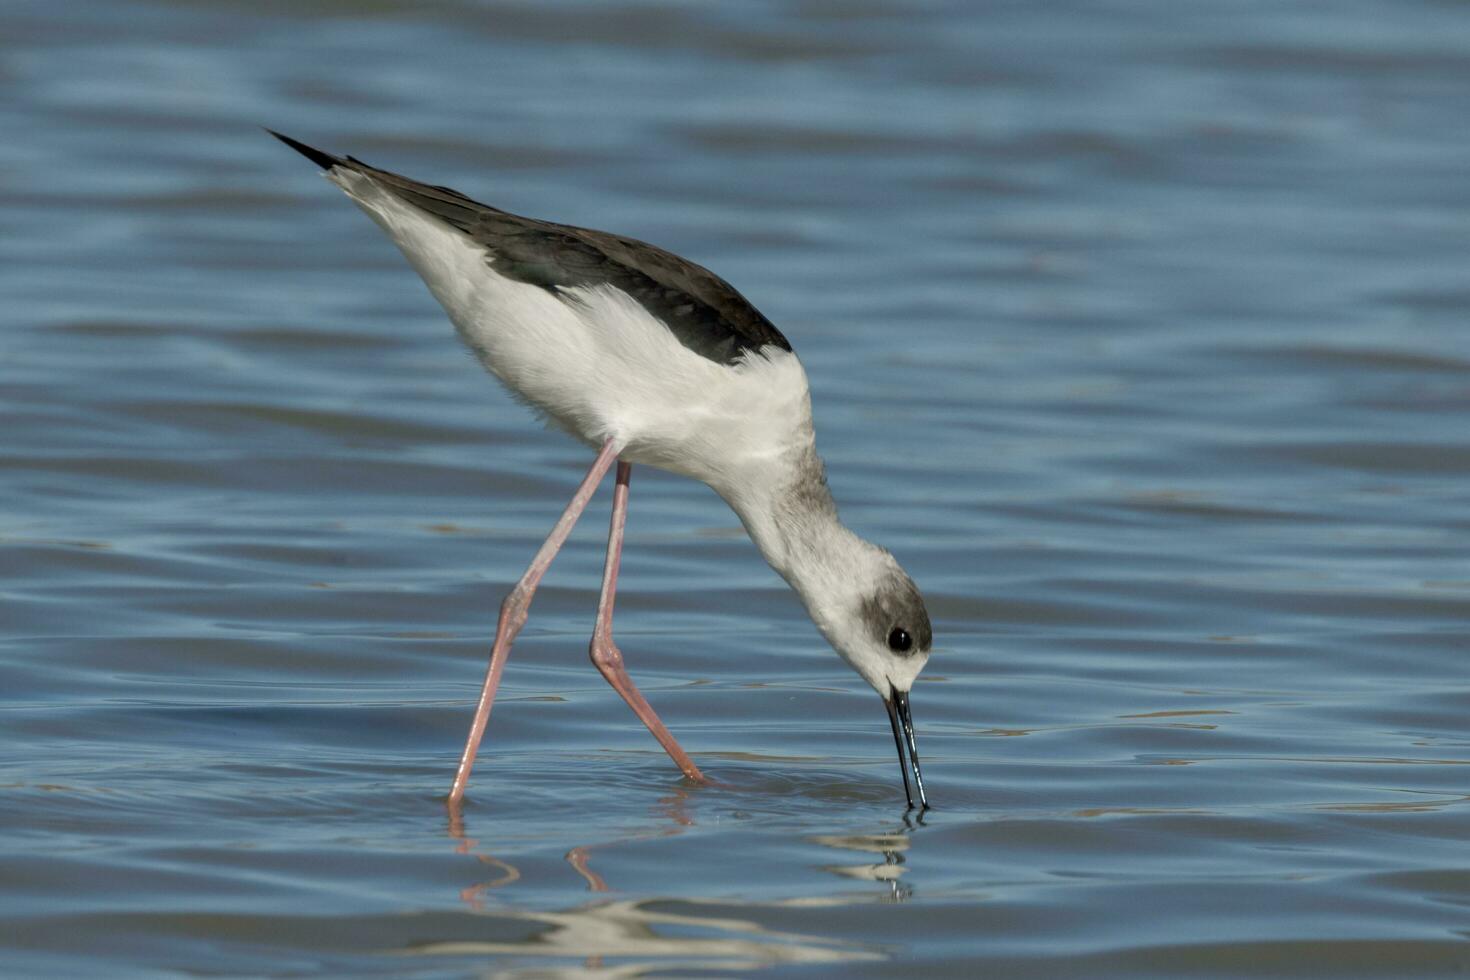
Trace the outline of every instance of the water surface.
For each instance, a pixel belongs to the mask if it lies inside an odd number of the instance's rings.
[[[0,17],[0,554],[0,966],[7,975],[693,976],[1431,976],[1470,969],[1467,837],[1470,461],[1468,11],[1450,3],[1201,4],[617,3],[16,3]],[[712,492],[641,467],[635,472],[617,632],[635,678],[718,788],[689,786],[586,660],[606,528],[606,489],[552,570],[511,660],[461,823],[442,804],[487,655],[495,610],[587,466],[586,450],[538,425],[484,377],[395,249],[261,124],[522,212],[648,238],[719,270],[792,338],[812,379],[820,441],[845,518],[898,555],[928,594],[938,649],[913,698],[935,811],[906,817],[882,704],[829,650]]]

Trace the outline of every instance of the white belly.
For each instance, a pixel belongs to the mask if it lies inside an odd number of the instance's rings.
[[[615,439],[623,459],[684,474],[723,489],[742,467],[769,461],[812,443],[809,392],[803,368],[792,353],[771,346],[731,367],[716,363],[685,348],[666,327],[627,294],[610,286],[582,287],[552,292],[496,274],[493,255],[464,235],[387,194],[367,176],[338,169],[329,176],[393,238],[446,311],[463,341],[509,390],[572,435],[596,447]]]

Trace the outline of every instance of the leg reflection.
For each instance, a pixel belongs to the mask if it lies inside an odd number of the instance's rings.
[[[484,906],[483,896],[486,892],[512,884],[521,878],[521,873],[516,867],[492,855],[474,853],[479,841],[465,836],[461,807],[457,800],[449,806],[448,836],[457,841],[456,853],[472,855],[479,862],[499,870],[500,874],[494,878],[462,889],[459,894],[461,900],[475,910],[482,910]]]
[[[612,890],[605,878],[589,865],[592,851],[634,842],[678,835],[696,823],[688,809],[689,793],[676,788],[670,795],[660,798],[652,814],[660,819],[653,826],[625,834],[603,842],[572,847],[563,858],[587,884],[588,890],[597,894]],[[513,884],[522,877],[521,872],[508,862],[490,855],[476,852],[480,842],[466,835],[461,806],[456,801],[449,806],[448,835],[456,841],[456,853],[470,855],[479,862],[500,870],[496,878],[464,888],[460,893],[460,899],[476,910],[484,909],[484,893]]]

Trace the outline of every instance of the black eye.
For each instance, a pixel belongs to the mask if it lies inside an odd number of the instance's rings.
[[[900,627],[895,627],[890,633],[888,637],[888,646],[892,651],[901,653],[909,651],[912,646],[912,639],[909,633],[904,629]]]

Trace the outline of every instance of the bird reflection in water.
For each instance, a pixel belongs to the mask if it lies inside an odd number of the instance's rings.
[[[456,853],[473,856],[480,863],[496,869],[499,873],[496,877],[464,888],[459,894],[460,900],[477,912],[485,907],[483,897],[486,892],[504,887],[521,879],[521,873],[516,867],[503,860],[492,855],[476,852],[480,841],[465,836],[462,807],[452,805],[449,809],[448,835],[457,842]]]
[[[422,943],[403,951],[406,955],[534,957],[541,960],[577,960],[579,965],[563,970],[548,962],[536,975],[547,975],[632,977],[668,971],[751,970],[784,964],[873,962],[888,959],[892,951],[874,944],[768,928],[760,922],[787,908],[804,913],[816,907],[907,900],[914,891],[901,877],[908,870],[905,859],[916,825],[907,818],[890,832],[813,835],[807,839],[818,846],[882,857],[879,861],[815,866],[847,879],[876,883],[886,890],[877,897],[870,891],[748,902],[662,895],[617,899],[606,896],[615,888],[593,866],[596,851],[618,845],[678,835],[695,826],[686,792],[678,791],[661,799],[652,826],[597,843],[574,846],[564,855],[568,864],[599,897],[575,908],[547,911],[517,908],[503,897],[487,908],[489,894],[521,880],[521,871],[505,860],[480,852],[479,841],[468,836],[458,807],[450,810],[449,834],[456,842],[456,851],[496,870],[495,876],[462,890],[459,897],[475,912],[530,925],[531,933],[520,939],[445,938]],[[621,961],[613,968],[605,964],[612,957]]]
[[[627,835],[601,844],[576,846],[565,855],[565,860],[588,884],[588,890],[594,892],[605,892],[610,890],[604,878],[589,866],[589,858],[593,850],[632,842],[678,835],[695,823],[688,809],[689,793],[676,789],[673,793],[660,799],[656,811],[666,822],[646,831]]]
[[[910,834],[915,826],[905,818],[903,828],[890,833],[871,834],[817,835],[809,838],[813,843],[846,851],[881,855],[882,859],[880,863],[838,864],[820,866],[822,870],[849,879],[877,882],[888,888],[887,900],[897,903],[908,900],[913,895],[913,886],[900,879],[909,870],[904,857],[910,846]]]
[[[640,841],[678,835],[695,823],[688,809],[689,795],[686,790],[676,789],[669,795],[661,798],[653,812],[662,819],[645,830],[627,834],[602,843],[576,846],[567,852],[565,859],[572,869],[587,882],[588,890],[594,892],[606,892],[610,890],[604,878],[590,867],[589,860],[593,850]],[[483,897],[486,892],[512,884],[521,878],[519,870],[504,860],[477,851],[479,840],[466,836],[461,805],[451,803],[449,807],[448,833],[457,843],[456,852],[473,856],[481,863],[494,868],[499,872],[495,877],[461,890],[461,900],[478,911],[484,907]]]

